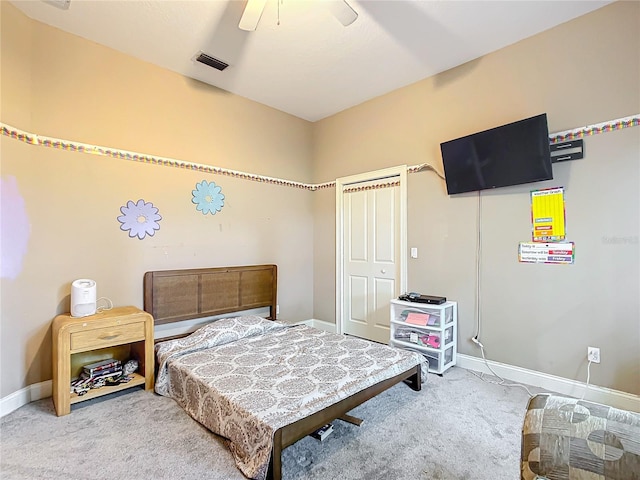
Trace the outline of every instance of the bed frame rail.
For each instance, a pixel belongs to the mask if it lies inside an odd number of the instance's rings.
[[[413,390],[421,391],[421,365],[417,365],[409,370],[372,386],[325,408],[309,416],[276,430],[269,469],[267,480],[281,480],[282,462],[282,451],[287,447],[326,424],[344,416],[354,418],[346,414],[356,407],[393,386],[404,381],[410,385]]]

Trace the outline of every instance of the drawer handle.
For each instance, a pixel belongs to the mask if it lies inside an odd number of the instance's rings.
[[[121,334],[113,334],[111,335],[103,335],[99,337],[102,340],[110,340],[118,337]]]

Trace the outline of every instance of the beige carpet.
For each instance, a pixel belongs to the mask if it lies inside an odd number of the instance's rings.
[[[334,432],[323,442],[307,437],[286,449],[283,455],[283,480],[365,480],[468,479],[479,480],[518,480],[521,430],[529,396],[523,389],[497,385],[483,381],[469,371],[454,367],[441,376],[430,374],[420,393],[401,383],[350,412],[365,420],[361,427],[339,421],[334,422]],[[2,418],[0,426],[0,476],[1,480],[60,479],[95,480],[128,479],[182,479],[241,480],[245,478],[235,466],[223,440],[207,431],[189,417],[173,400],[138,389],[73,405],[71,415],[56,418],[50,398],[31,403]]]

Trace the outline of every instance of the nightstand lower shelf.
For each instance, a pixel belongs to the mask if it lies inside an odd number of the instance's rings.
[[[144,386],[146,381],[144,376],[136,373],[132,374],[133,378],[128,382],[113,386],[105,386],[95,389],[91,389],[81,396],[74,393],[70,394],[69,403],[73,404],[99,397],[127,389],[139,386]]]

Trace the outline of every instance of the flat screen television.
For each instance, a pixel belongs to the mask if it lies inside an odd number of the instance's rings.
[[[447,189],[449,195],[541,181],[553,179],[552,166],[549,143],[549,135],[546,113],[442,143],[440,144]]]

